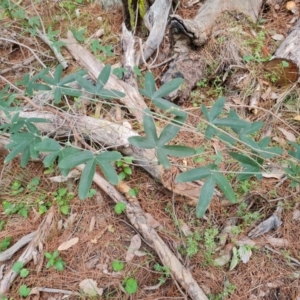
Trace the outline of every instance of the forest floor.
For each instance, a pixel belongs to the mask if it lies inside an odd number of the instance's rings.
[[[78,181],[56,183],[50,178],[60,174],[55,168],[46,172],[41,161],[31,161],[25,168],[21,168],[18,158],[4,166],[5,153],[0,153],[1,186],[0,195],[0,253],[8,248],[24,236],[36,230],[44,219],[50,207],[54,208],[54,226],[41,249],[42,253],[53,253],[65,242],[77,237],[75,244],[58,253],[65,263],[61,271],[46,267],[48,259],[42,255],[38,267],[31,261],[25,266],[29,273],[25,278],[18,276],[12,284],[7,299],[21,299],[19,287],[54,289],[37,292],[26,298],[31,299],[131,299],[189,299],[185,293],[162,264],[154,250],[142,239],[135,256],[131,260],[127,259],[133,237],[139,234],[124,215],[115,214],[113,201],[95,185],[89,198],[82,200],[77,197]],[[188,205],[186,199],[167,190],[138,166],[129,165],[130,170],[124,180],[136,193],[136,198],[145,212],[153,216],[160,223],[157,232],[184,265],[188,268],[209,299],[241,299],[300,300],[300,196],[298,188],[291,188],[291,181],[280,178],[264,178],[260,181],[254,178],[239,183],[234,175],[229,178],[239,199],[239,205],[223,206],[223,198],[215,196],[205,217],[201,219],[196,218],[194,206]],[[48,34],[57,30],[60,37],[65,37],[67,29],[74,28],[84,41],[102,27],[101,48],[95,48],[95,56],[106,64],[114,65],[121,62],[120,40],[122,17],[122,8],[106,12],[96,3],[88,1],[45,1],[34,3],[28,0],[19,1],[14,11],[20,9],[19,16],[12,18],[4,11],[5,3],[16,5],[13,1],[7,0],[0,7],[0,37],[17,40],[28,48],[0,39],[0,89],[9,82],[15,84],[27,73],[34,74],[42,68],[37,60],[13,70],[9,68],[21,64],[32,55],[29,48],[34,49],[44,64],[52,68],[58,64],[48,47],[35,35],[34,28],[21,18],[22,8],[31,19],[30,24],[43,23]],[[222,170],[235,171],[236,165],[228,161],[221,142],[214,140],[208,141],[194,132],[182,131],[177,138],[182,144],[198,149],[199,156],[186,160],[181,159],[173,160],[174,164],[201,166],[205,162],[221,160]],[[293,134],[299,143],[300,122],[293,118],[299,116],[299,90],[294,86],[292,94],[282,100],[276,111],[277,119],[272,124],[272,141],[285,147]],[[291,21],[295,16],[282,4],[275,8],[266,6],[261,14],[259,32],[263,32],[263,48],[272,53],[280,43],[272,38],[275,34],[285,37],[292,26]],[[190,113],[187,123],[195,127],[202,126],[199,106],[203,104],[209,106],[219,97],[226,94],[226,87],[216,79],[201,82],[181,107]],[[264,109],[254,114],[244,107],[241,99],[235,98],[227,103],[233,107],[247,120],[264,122],[263,132],[268,132],[268,119],[266,111],[271,111],[276,101],[268,98],[259,105]],[[282,210],[280,217],[282,223],[277,229],[253,239],[250,246],[247,235],[256,225],[270,217],[278,208],[278,202]],[[83,293],[79,283],[86,279],[94,279],[102,290],[102,296],[89,296]],[[200,7],[201,1],[187,8],[188,1],[184,0],[180,4],[176,13],[185,18],[192,18]],[[61,51],[70,64],[65,74],[69,74],[80,68],[62,46]],[[139,283],[135,294],[127,294],[124,287],[131,277]],[[161,75],[168,69],[166,65],[152,70],[159,87]],[[161,61],[169,51],[168,37],[160,46]],[[231,240],[224,245],[220,241],[226,225]],[[289,87],[284,90],[277,89],[262,78],[263,83],[278,95],[284,93]],[[16,261],[22,249],[9,260],[5,262],[6,268]],[[146,68],[141,65],[137,78],[142,83]],[[95,115],[95,105],[87,107],[87,115]],[[224,266],[214,266],[217,258],[225,259]],[[81,290],[80,295],[66,296],[65,291],[76,292]],[[117,262],[124,263],[125,269],[118,271]],[[234,242],[247,240],[246,247]],[[117,172],[124,173],[124,166],[119,166]],[[233,219],[237,220],[233,226],[227,222]],[[232,251],[239,251],[239,255],[231,256]],[[1,267],[0,278],[5,270]],[[92,44],[85,44],[92,49]]]

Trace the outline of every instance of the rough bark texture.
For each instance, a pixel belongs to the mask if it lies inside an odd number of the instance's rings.
[[[207,77],[207,70],[211,64],[205,55],[206,48],[206,44],[210,39],[213,28],[220,17],[226,12],[233,12],[233,17],[240,18],[239,14],[249,17],[252,21],[256,21],[263,0],[251,0],[247,1],[233,0],[207,0],[201,8],[194,19],[183,19],[177,15],[171,15],[171,29],[173,33],[173,41],[174,45],[173,50],[177,56],[174,61],[170,64],[169,70],[163,75],[162,82],[165,83],[176,77],[181,77],[185,79],[185,84],[177,93],[172,95],[172,100],[177,100],[182,101],[188,98],[191,90],[198,81]],[[227,52],[231,57],[237,56],[238,50],[231,46],[227,43],[222,45],[211,54],[215,56],[215,60],[219,56],[226,59],[226,54],[224,57],[224,51],[228,46],[234,54],[230,55],[230,51]],[[212,49],[207,50],[212,52]],[[240,59],[236,57],[238,61]]]

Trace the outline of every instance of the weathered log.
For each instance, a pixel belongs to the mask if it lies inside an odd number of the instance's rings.
[[[226,13],[228,13],[240,21],[248,22],[249,17],[253,22],[257,19],[263,0],[257,0],[241,1],[239,0],[207,0],[201,8],[194,19],[184,19],[177,15],[171,15],[171,29],[173,33],[174,46],[173,50],[177,56],[163,77],[161,82],[165,83],[176,77],[183,77],[186,84],[173,95],[173,99],[184,100],[189,97],[191,89],[195,86],[198,81],[207,77],[207,71],[211,66],[212,62],[217,60],[217,58],[223,58],[228,61],[223,65],[218,66],[217,69],[221,70],[226,64],[227,68],[230,64],[241,65],[241,55],[238,48],[230,40],[230,36],[224,43],[220,43],[217,47],[206,49],[206,44],[212,39],[216,39],[229,32],[228,25],[225,21],[220,26],[218,32],[212,34],[219,19]],[[209,54],[213,59],[207,59]]]
[[[281,44],[270,61],[264,66],[268,72],[274,72],[276,79],[276,84],[282,86],[287,84],[296,82],[299,78],[300,62],[300,19],[291,30],[285,40]]]
[[[109,89],[115,89],[124,93],[127,95],[119,100],[129,109],[129,110],[136,118],[139,123],[142,123],[143,114],[143,110],[147,107],[143,99],[139,93],[137,89],[128,84],[117,79],[115,75],[111,74],[107,83],[106,86]],[[101,71],[104,67],[104,65],[101,61],[96,59],[93,55],[77,42],[70,31],[69,31],[66,39],[61,40],[66,43],[66,47],[71,54],[78,62],[83,68],[88,70],[91,77],[95,80],[97,79]]]

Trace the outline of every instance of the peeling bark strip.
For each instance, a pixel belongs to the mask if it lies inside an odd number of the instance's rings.
[[[148,224],[146,215],[140,206],[138,202],[134,202],[130,203],[111,185],[103,178],[99,174],[95,174],[93,180],[102,190],[110,196],[115,203],[122,202],[126,204],[126,214],[132,224],[143,236],[149,245],[156,251],[164,266],[168,267],[171,273],[178,282],[186,291],[192,300],[208,300],[208,299],[193,277],[189,270],[183,266],[175,255],[171,251],[155,230]],[[82,171],[85,165],[81,165],[76,168]]]

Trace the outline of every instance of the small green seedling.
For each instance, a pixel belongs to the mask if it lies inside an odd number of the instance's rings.
[[[69,213],[70,207],[69,202],[74,198],[74,194],[68,192],[67,188],[59,188],[59,190],[58,191],[53,193],[55,200],[57,203],[59,207],[61,212],[65,215],[66,215]]]
[[[112,263],[112,265],[113,271],[118,272],[123,270],[124,268],[124,263],[123,263],[118,260],[114,260]]]
[[[160,265],[159,263],[155,263],[154,266],[154,270],[158,272],[161,272],[162,274],[159,278],[159,283],[160,285],[165,283],[168,278],[170,278],[171,274],[169,268],[165,266]]]
[[[29,217],[28,216],[28,210],[25,206],[24,203],[15,204],[7,201],[3,201],[2,205],[4,210],[4,214],[9,215],[11,215],[17,213],[21,216],[25,218]]]
[[[114,210],[116,214],[121,214],[125,211],[126,207],[126,204],[122,202],[119,202],[115,205]]]
[[[130,166],[129,166],[132,162],[133,158],[131,157],[123,157],[122,160],[120,160],[116,162],[116,166],[120,169],[121,169],[121,171],[118,176],[119,176],[119,180],[123,180],[127,178],[131,175],[132,175],[132,170]]]
[[[88,194],[87,197],[90,198],[91,198],[97,194],[95,193],[97,193],[95,189],[90,189]]]
[[[132,197],[136,197],[138,195],[139,189],[137,188],[131,188],[128,192],[128,194]]]
[[[38,186],[40,182],[40,178],[36,177],[34,178],[29,182],[27,186],[27,190],[31,191],[32,192],[36,191],[37,187]]]
[[[25,190],[24,189],[21,185],[21,182],[17,180],[15,180],[12,185],[11,188],[11,193],[13,196],[21,193]]]
[[[10,245],[12,238],[12,236],[9,236],[5,238],[0,241],[0,252],[2,252],[6,250]]]
[[[1,220],[0,223],[0,231],[2,231],[6,222],[4,221],[6,220]]]
[[[24,268],[23,267],[23,263],[19,261],[15,263],[14,264],[12,268],[14,272],[19,273],[20,273],[20,276],[24,278],[28,276],[29,272],[28,269]]]
[[[138,285],[136,279],[132,278],[130,278],[126,279],[123,283],[124,286],[125,284],[125,289],[128,294],[132,294],[136,293],[137,289],[138,289]]]
[[[46,259],[47,257],[48,262],[46,266],[46,268],[48,268],[52,267],[57,270],[59,271],[63,271],[65,266],[65,263],[61,257],[59,257],[59,251],[57,250],[52,253],[50,252],[46,252],[45,255]]]
[[[23,285],[21,285],[19,289],[19,292],[20,296],[25,297],[26,297],[30,294],[31,290],[32,289],[28,288],[25,284]]]

